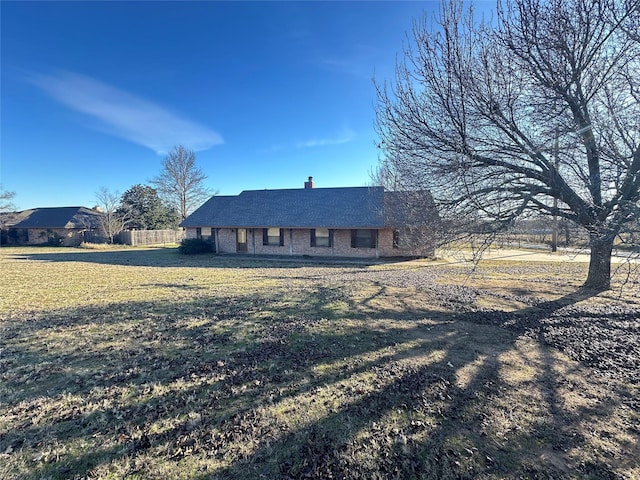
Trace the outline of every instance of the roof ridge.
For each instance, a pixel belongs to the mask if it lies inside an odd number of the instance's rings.
[[[385,189],[381,186],[354,186],[352,187],[325,187],[303,188],[294,188],[272,189],[261,189],[243,190],[239,195],[243,193],[254,192],[268,192],[301,191],[299,192],[306,191],[314,192],[312,191],[341,190],[370,189]]]
[[[93,209],[89,207],[79,206],[60,206],[56,207],[35,207],[22,210],[23,211],[33,210],[33,211],[38,210],[42,210],[49,209],[47,210],[56,209],[76,209],[85,208],[89,210],[93,210]]]

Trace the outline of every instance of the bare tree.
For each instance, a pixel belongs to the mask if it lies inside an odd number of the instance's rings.
[[[383,160],[370,174],[370,186],[384,186],[385,224],[394,227],[394,246],[411,249],[413,255],[428,257],[434,256],[436,247],[441,240],[435,233],[441,231],[440,220],[432,196],[428,190],[418,189],[405,189],[406,185],[402,180],[393,162]]]
[[[390,191],[398,191],[403,188],[403,183],[400,178],[397,170],[396,170],[394,162],[386,160],[381,160],[375,169],[370,172],[370,186],[381,186]]]
[[[528,211],[560,218],[581,226],[589,233],[591,258],[585,288],[610,289],[611,259],[614,237],[640,213],[640,77],[639,0],[499,0],[497,18],[491,22],[477,21],[471,7],[466,11],[459,1],[444,1],[434,27],[430,27],[426,17],[414,22],[413,41],[405,50],[404,61],[397,64],[394,84],[378,84],[377,128],[384,160],[391,162],[408,188],[427,188],[432,192],[445,226],[455,230],[475,230],[489,235],[512,224],[515,219]]]
[[[213,194],[205,187],[204,182],[207,177],[204,173],[196,164],[196,157],[194,152],[178,144],[163,160],[161,173],[150,181],[164,200],[179,211],[182,221],[196,208]]]
[[[0,185],[0,246],[5,243],[8,243],[8,237],[7,224],[10,224],[18,215],[14,213],[7,213],[15,210],[15,205],[11,201],[15,195],[15,192],[3,190],[2,185]]]
[[[15,209],[14,205],[11,201],[15,196],[15,192],[3,190],[0,184],[0,212],[6,212]]]
[[[120,194],[117,192],[113,192],[105,187],[101,187],[95,194],[98,210],[102,212],[101,221],[101,226],[104,234],[107,238],[110,244],[114,243],[115,237],[126,228],[131,221],[131,214],[125,209],[121,208],[120,201]]]

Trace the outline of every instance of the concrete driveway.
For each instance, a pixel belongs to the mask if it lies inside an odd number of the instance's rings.
[[[559,249],[554,254],[550,250],[534,249],[510,249],[490,248],[483,253],[482,258],[489,260],[528,261],[541,262],[568,262],[589,263],[590,257],[587,250]],[[464,260],[469,261],[474,257],[471,251],[455,252],[443,252],[439,257],[450,259],[456,261]],[[629,261],[637,264],[640,260],[638,253],[635,257],[621,256],[612,256],[612,263],[623,263]]]

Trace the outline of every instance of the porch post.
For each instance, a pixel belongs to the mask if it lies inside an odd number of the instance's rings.
[[[293,256],[293,230],[291,227],[289,230],[289,241],[290,243],[289,248],[289,252],[290,256]]]
[[[257,254],[256,253],[255,234],[255,228],[252,228],[251,230],[252,248],[253,255]]]

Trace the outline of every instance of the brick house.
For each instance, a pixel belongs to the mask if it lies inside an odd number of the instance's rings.
[[[101,222],[102,213],[83,207],[47,207],[27,210],[12,214],[13,221],[5,223],[4,227],[5,231],[3,236],[8,244],[21,245],[34,245],[51,244],[69,246],[76,246],[90,237],[100,236],[102,231]]]
[[[235,253],[259,255],[330,256],[375,258],[382,257],[432,256],[434,252],[433,243],[433,227],[438,219],[429,193],[421,192],[422,203],[415,202],[415,192],[410,203],[406,194],[386,191],[381,187],[316,188],[310,176],[303,189],[262,190],[244,191],[236,196],[213,196],[180,224],[186,229],[186,238],[203,238],[213,242],[216,253]]]

